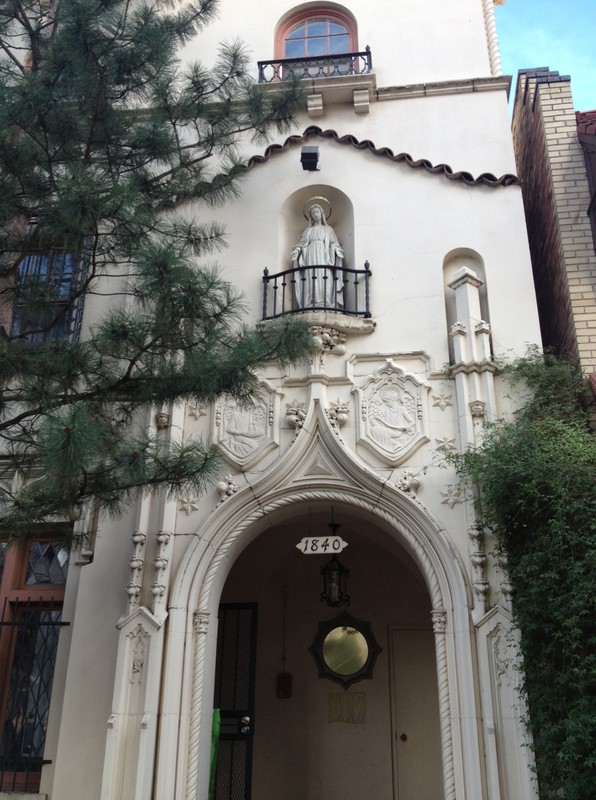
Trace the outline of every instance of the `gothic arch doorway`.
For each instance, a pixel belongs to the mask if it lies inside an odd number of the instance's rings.
[[[264,697],[267,725],[255,718],[255,764],[263,782],[269,780],[265,770],[290,771],[300,782],[316,774],[333,796],[356,760],[367,774],[366,792],[390,799],[397,796],[390,777],[402,742],[411,750],[408,729],[398,730],[399,707],[381,717],[381,708],[391,707],[389,685],[390,653],[399,653],[400,643],[389,643],[389,627],[418,626],[429,636],[429,615],[434,629],[434,651],[439,708],[443,791],[440,796],[448,800],[482,797],[482,747],[476,720],[480,715],[475,679],[474,634],[470,615],[471,591],[457,555],[444,532],[421,503],[389,482],[384,482],[350,456],[329,423],[319,399],[315,397],[303,431],[283,459],[216,508],[188,546],[177,571],[170,598],[155,796],[189,800],[208,800],[217,641],[217,617],[220,600],[247,602],[249,588],[258,603],[263,594],[260,630],[268,634],[255,676],[257,717],[259,696]],[[320,679],[308,650],[323,614],[317,565],[294,548],[310,527],[328,525],[332,505],[349,546],[345,553],[346,564],[353,572],[351,610],[373,624],[375,633],[385,651],[371,679],[349,687],[355,692],[363,688],[366,700],[366,722],[330,722],[329,708],[343,720],[354,717],[354,708],[334,710],[336,686]],[[294,719],[287,719],[291,707],[273,703],[276,674],[281,670],[280,595],[286,582],[293,604],[292,651],[287,653],[287,669],[297,676],[291,691],[305,693],[304,702],[294,704]],[[373,726],[373,720],[386,747],[373,757],[383,766],[370,770],[367,735]],[[258,767],[260,756],[279,741],[285,741],[274,765]],[[392,739],[407,734],[392,750]],[[300,753],[296,745],[299,729],[302,743]],[[177,764],[173,786],[171,763]],[[370,782],[382,780],[382,791]],[[315,717],[326,707],[327,718]],[[351,786],[343,794],[356,797]],[[322,796],[316,787],[311,797]]]
[[[319,623],[336,618],[341,610],[321,602],[322,580],[319,569],[331,556],[325,552],[305,554],[295,546],[306,536],[319,537],[322,543],[329,534],[330,507],[314,510],[298,509],[293,516],[261,534],[237,558],[221,591],[220,632],[225,628],[226,644],[219,641],[217,675],[227,674],[229,684],[239,663],[238,684],[244,684],[249,673],[250,634],[235,628],[227,615],[252,604],[258,611],[254,703],[249,712],[240,711],[236,725],[239,744],[231,741],[230,725],[220,755],[215,800],[246,800],[282,794],[288,800],[336,796],[351,800],[371,795],[382,800],[441,800],[443,790],[436,661],[430,597],[422,574],[405,548],[379,528],[371,516],[354,516],[349,508],[334,508],[334,520],[342,525],[338,531],[348,544],[339,559],[351,571],[346,585],[350,596],[349,615],[368,622],[381,649],[370,677],[345,687],[322,676],[310,651]],[[241,654],[230,637],[247,646]],[[216,697],[222,679],[216,677]],[[253,776],[245,782],[243,769]],[[244,761],[252,753],[252,764]]]

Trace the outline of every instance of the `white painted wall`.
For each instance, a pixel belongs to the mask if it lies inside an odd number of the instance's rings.
[[[289,248],[305,225],[297,199],[323,194],[342,198],[330,220],[358,268],[368,259],[372,267],[371,308],[377,326],[373,333],[349,336],[345,356],[327,356],[317,392],[326,403],[344,398],[350,405],[349,419],[342,431],[342,457],[363,469],[381,496],[385,480],[396,486],[406,468],[420,475],[419,501],[454,563],[443,568],[467,575],[467,601],[454,612],[460,626],[449,641],[450,680],[455,682],[454,664],[475,664],[467,631],[475,601],[471,582],[478,577],[469,561],[469,529],[475,520],[468,504],[445,502],[454,474],[438,466],[437,439],[453,438],[458,446],[472,428],[465,375],[455,383],[443,369],[449,357],[444,264],[449,254],[464,248],[483,264],[494,352],[514,355],[540,340],[519,187],[470,186],[328,139],[313,136],[307,143],[319,145],[321,170],[306,173],[299,164],[300,145],[293,146],[248,172],[242,184],[242,196],[220,209],[190,209],[186,211],[226,223],[229,247],[218,258],[224,275],[246,294],[249,324],[260,320],[262,269],[273,272],[290,267]],[[481,0],[367,1],[346,4],[358,20],[360,46],[371,45],[378,88],[451,81],[448,93],[371,102],[369,114],[355,114],[351,105],[326,106],[324,115],[313,120],[304,115],[295,123],[296,134],[314,124],[394,151],[477,175],[515,172],[504,87],[496,83],[487,91],[471,91],[473,79],[489,77],[490,72]],[[81,568],[68,666],[61,663],[55,686],[65,685],[65,695],[53,699],[52,767],[42,787],[50,800],[99,800],[102,770],[109,780],[119,765],[103,762],[112,697],[130,680],[125,667],[115,675],[117,652],[124,653],[115,626],[126,610],[125,586],[129,579],[130,537],[140,518],[132,514],[119,521],[100,523],[93,563]],[[171,555],[172,582],[195,592],[170,609],[166,627],[167,662],[151,678],[162,686],[160,768],[155,800],[185,797],[189,721],[196,639],[192,631],[192,613],[204,588],[184,573],[192,547],[216,548],[200,539],[226,509],[213,489],[190,514],[149,504],[140,513],[149,534],[143,602],[149,604],[155,533],[165,528],[174,534]],[[428,401],[424,414],[428,440],[402,463],[389,465],[359,445],[353,387],[362,384],[390,358],[425,384]],[[272,58],[275,23],[294,6],[288,2],[222,0],[220,17],[186,52],[211,63],[217,42],[241,34],[256,60]],[[313,368],[302,365],[287,373],[273,364],[264,375],[279,391],[277,418],[281,443],[245,474],[228,466],[239,492],[256,485],[267,469],[282,469],[291,457],[294,432],[285,421],[285,403],[308,401]],[[400,588],[389,590],[386,579],[374,597],[363,601],[362,617],[369,618],[385,644],[389,625],[400,622]],[[296,652],[296,701],[308,690],[314,700],[292,706],[304,732],[318,711],[327,688],[310,672],[302,685],[301,668],[308,670],[310,655]],[[265,576],[256,592],[265,604],[262,646],[266,663],[260,677],[262,696],[273,690],[275,640],[266,634],[278,622],[279,610],[270,600]],[[299,762],[288,755],[272,764],[271,772],[258,766],[259,797],[274,792],[276,775],[292,773],[302,800],[317,798],[313,777],[302,783]],[[176,422],[188,433],[210,435],[215,429],[213,410],[195,420],[178,408]],[[388,741],[370,773],[384,776],[372,795],[391,800],[391,786],[386,777],[392,751]],[[464,767],[461,749],[456,754],[458,786],[484,784],[484,764]],[[424,591],[410,575],[402,584],[418,599],[412,608],[416,624],[429,624]],[[454,726],[480,709],[453,689]],[[508,411],[508,400],[492,398],[491,377],[477,383],[492,413]],[[257,741],[257,763],[262,765],[276,737],[274,724]],[[486,574],[489,604],[500,597],[499,579],[489,561]],[[226,592],[247,593],[252,578],[245,574],[229,583]],[[208,632],[206,686],[212,682],[214,628]],[[240,546],[209,579],[221,586]],[[323,735],[316,767],[320,776],[322,752],[335,757]],[[380,660],[377,676],[388,686],[387,661]],[[134,799],[131,783],[122,786],[121,800]],[[263,148],[245,142],[246,155],[262,154]],[[473,735],[463,722],[461,742],[473,743]],[[452,400],[441,408],[435,398],[449,393]],[[462,795],[456,800],[481,800],[478,794]],[[318,615],[311,604],[307,629]],[[371,696],[373,714],[380,710],[374,692]],[[270,694],[268,714],[277,714]],[[525,754],[520,751],[521,772],[526,769]],[[89,321],[100,311],[90,307]]]

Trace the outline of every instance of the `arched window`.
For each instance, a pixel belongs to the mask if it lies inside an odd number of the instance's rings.
[[[336,7],[319,5],[303,8],[290,14],[281,20],[276,32],[275,49],[275,57],[279,59],[311,57],[342,54],[358,51],[356,20],[347,10]]]
[[[338,54],[350,52],[350,34],[345,25],[327,17],[321,18],[308,19],[294,27],[285,38],[284,47],[284,58],[291,58]]]

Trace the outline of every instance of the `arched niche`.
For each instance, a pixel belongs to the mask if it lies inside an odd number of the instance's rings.
[[[280,216],[279,245],[278,263],[283,270],[292,267],[290,254],[294,245],[299,242],[302,233],[309,223],[307,215],[310,205],[321,202],[322,197],[332,210],[326,221],[334,228],[344,252],[344,266],[351,268],[357,267],[354,262],[354,212],[352,202],[344,192],[328,184],[311,184],[296,191],[287,198],[282,207]]]
[[[455,306],[455,293],[449,286],[456,273],[463,267],[471,269],[482,282],[479,291],[481,318],[486,322],[490,323],[490,318],[485,266],[482,256],[475,250],[463,247],[454,249],[447,253],[443,261],[443,279],[446,319],[447,334],[449,341],[449,354],[451,362],[454,356],[452,338],[448,336],[453,324],[457,322]]]

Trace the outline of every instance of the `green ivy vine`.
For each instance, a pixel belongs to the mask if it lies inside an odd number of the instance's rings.
[[[512,419],[491,425],[481,447],[453,457],[460,478],[475,489],[481,522],[495,533],[500,550],[506,555],[513,592],[514,617],[521,634],[521,653],[540,797],[544,800],[595,800],[596,792],[596,440],[582,406],[587,390],[581,372],[567,361],[536,351],[502,369],[505,379],[528,389],[526,401]]]

